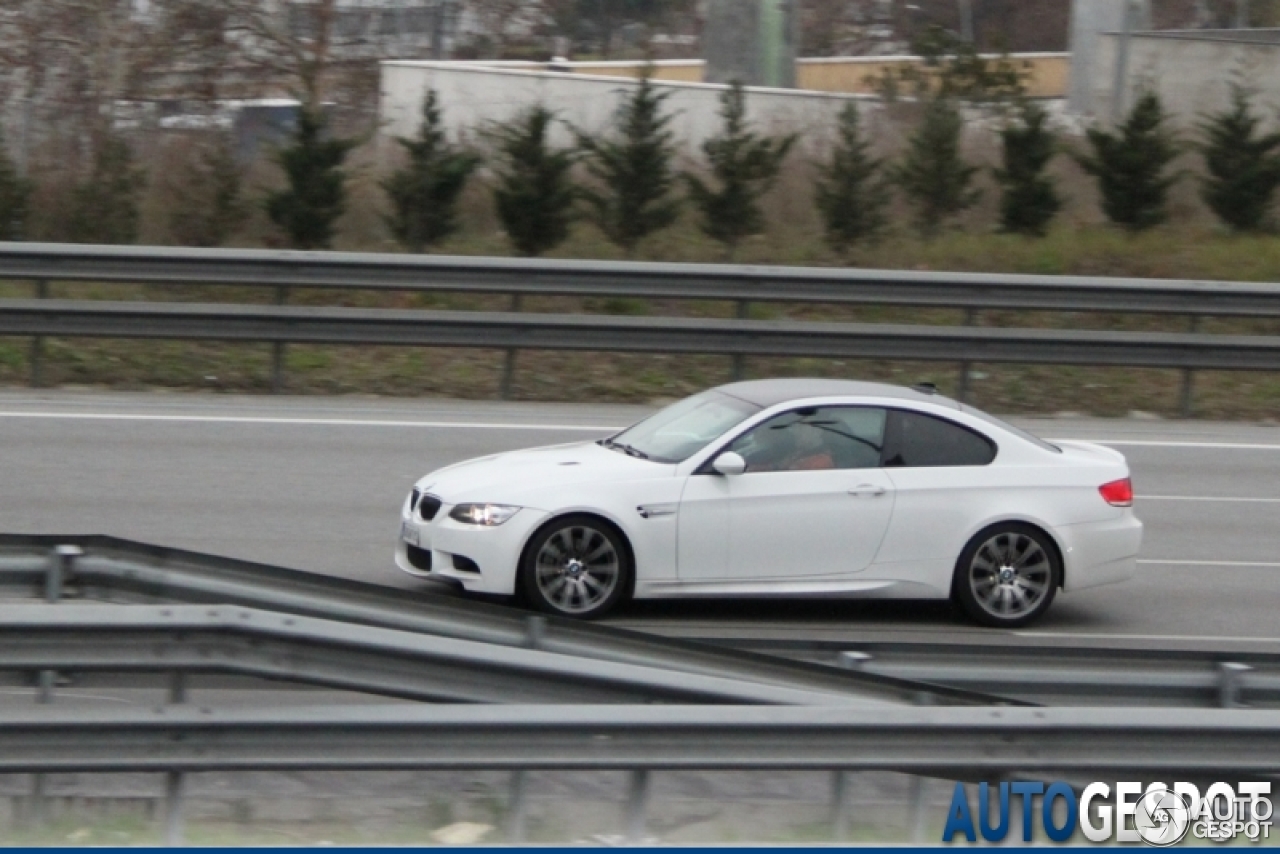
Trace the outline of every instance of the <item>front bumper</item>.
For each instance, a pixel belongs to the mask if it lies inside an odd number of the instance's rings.
[[[448,580],[459,583],[466,591],[510,596],[516,592],[518,568],[521,553],[530,536],[549,514],[539,510],[524,507],[502,525],[488,527],[460,523],[448,517],[453,505],[444,503],[431,521],[424,521],[411,512],[407,500],[401,515],[401,527],[395,550],[395,563],[401,570],[416,577]]]

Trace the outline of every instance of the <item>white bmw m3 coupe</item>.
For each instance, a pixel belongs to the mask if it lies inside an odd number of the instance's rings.
[[[1142,538],[1125,458],[1112,449],[1079,441],[1050,443],[927,389],[838,380],[779,379],[732,383],[689,397],[606,439],[494,455],[439,469],[420,480],[404,503],[396,563],[411,575],[451,580],[472,592],[523,596],[534,606],[555,614],[595,618],[629,598],[690,597],[872,597],[952,600],[971,618],[988,626],[1022,626],[1044,613],[1057,594],[1131,578]]]

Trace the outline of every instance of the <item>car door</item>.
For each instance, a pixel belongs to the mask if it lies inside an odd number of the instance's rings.
[[[778,580],[851,574],[866,568],[875,557],[893,510],[893,484],[879,466],[886,419],[886,410],[874,407],[806,407],[773,416],[742,435],[721,450],[738,452],[747,462],[747,471],[730,477],[714,473],[708,465],[689,477],[682,495],[678,523],[678,568],[680,580]]]
[[[992,492],[1000,488],[991,478],[989,466],[998,451],[992,440],[965,426],[939,416],[908,410],[892,410],[889,414],[885,439],[884,470],[895,486],[895,511],[878,560],[887,563],[956,560],[974,516],[984,514]]]

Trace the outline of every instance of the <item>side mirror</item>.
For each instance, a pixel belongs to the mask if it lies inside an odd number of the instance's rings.
[[[712,469],[721,475],[732,476],[742,474],[746,469],[747,465],[745,460],[742,456],[735,452],[730,451],[721,454],[716,458],[712,464]]]

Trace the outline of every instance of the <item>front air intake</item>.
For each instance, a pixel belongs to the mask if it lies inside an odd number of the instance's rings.
[[[417,511],[420,518],[425,521],[429,521],[433,520],[442,505],[442,501],[437,497],[430,495],[423,495],[417,506]]]
[[[406,543],[406,550],[408,562],[415,568],[421,571],[427,572],[432,570],[432,552]]]

